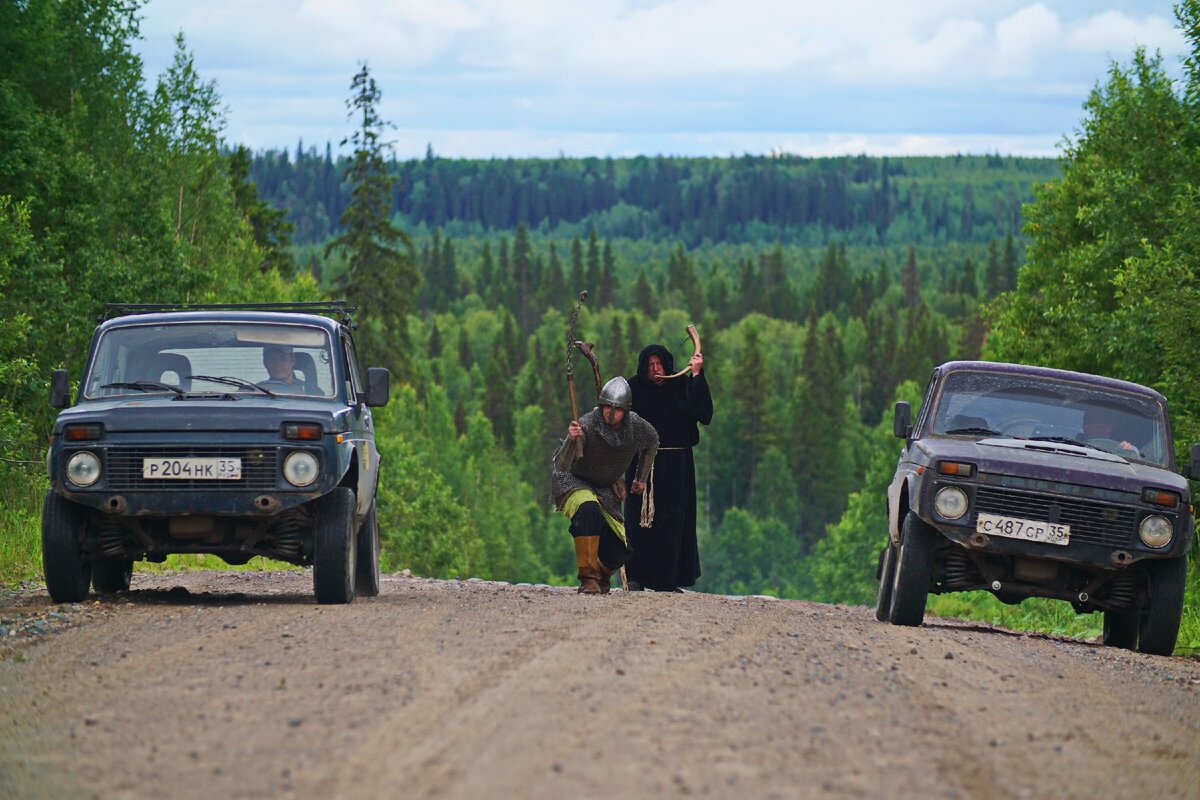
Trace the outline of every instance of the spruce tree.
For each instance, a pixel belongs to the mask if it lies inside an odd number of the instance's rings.
[[[250,150],[243,145],[239,145],[228,155],[228,170],[235,204],[249,225],[255,242],[264,251],[260,269],[264,273],[274,269],[287,278],[295,273],[296,265],[288,250],[295,225],[285,219],[286,211],[274,208],[260,197],[256,184],[250,178],[251,157]]]
[[[392,181],[387,172],[384,155],[391,147],[379,137],[388,123],[379,117],[377,107],[382,95],[364,62],[352,81],[350,98],[347,102],[349,117],[358,119],[358,127],[343,143],[352,143],[355,151],[343,176],[352,186],[350,203],[339,220],[342,233],[326,246],[326,254],[340,250],[347,254],[348,268],[341,289],[364,323],[359,339],[360,355],[368,362],[383,363],[393,367],[403,376],[411,371],[407,350],[407,320],[419,282],[412,241],[408,234],[392,224]]]
[[[920,292],[919,277],[914,249],[911,245],[901,275],[901,280],[904,291],[905,305],[909,308],[915,308],[920,301]]]

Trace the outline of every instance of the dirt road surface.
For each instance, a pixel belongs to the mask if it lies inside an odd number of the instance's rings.
[[[620,593],[595,598],[552,587],[385,576],[381,596],[340,607],[315,605],[308,573],[199,572],[174,575],[136,574],[131,593],[58,607],[34,586],[0,596],[0,798],[583,798],[616,797],[809,798],[1200,798],[1200,660],[1145,656],[1084,642],[1018,634],[959,621],[935,620],[916,630],[878,624],[869,609],[699,594]]]

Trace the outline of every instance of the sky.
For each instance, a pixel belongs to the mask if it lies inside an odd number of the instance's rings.
[[[175,35],[182,31],[202,78],[215,81],[226,106],[225,142],[255,149],[339,146],[352,129],[346,106],[351,79],[365,61],[382,93],[380,115],[394,126],[386,135],[401,159],[434,153],[457,158],[656,155],[715,156],[784,152],[807,156],[984,153],[1049,156],[1079,127],[1087,95],[1114,63],[1128,64],[1137,45],[1161,53],[1169,74],[1177,76],[1186,47],[1169,0],[918,0],[389,0],[151,0],[143,9],[140,51],[150,83],[171,63]]]

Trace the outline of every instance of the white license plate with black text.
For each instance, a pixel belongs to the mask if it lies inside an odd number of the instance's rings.
[[[239,480],[241,476],[241,460],[237,458],[195,457],[167,458],[143,458],[143,479],[219,480]]]
[[[976,528],[977,532],[990,535],[1065,546],[1069,541],[1070,529],[1069,525],[990,514],[979,513]]]

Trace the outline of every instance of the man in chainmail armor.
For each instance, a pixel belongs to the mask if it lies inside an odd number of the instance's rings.
[[[574,540],[581,594],[608,593],[612,576],[625,563],[631,552],[626,539],[622,503],[625,493],[623,477],[634,457],[638,456],[639,468],[628,490],[638,495],[644,490],[658,448],[659,438],[653,426],[631,411],[632,393],[626,378],[616,376],[602,387],[598,406],[568,426],[568,439],[582,439],[583,455],[575,460],[568,469],[553,469],[550,480],[550,494],[556,508],[571,520],[570,531]]]

